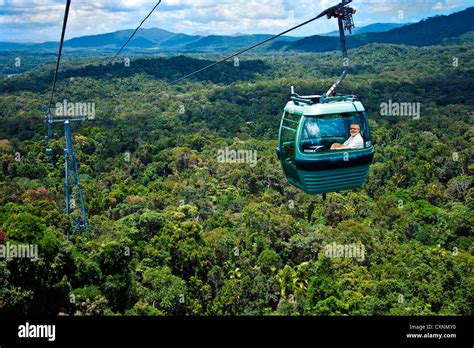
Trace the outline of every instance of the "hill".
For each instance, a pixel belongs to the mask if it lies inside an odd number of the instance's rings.
[[[150,29],[140,29],[132,40],[128,44],[126,50],[131,51],[152,49],[156,50],[193,52],[194,51],[229,50],[249,45],[252,45],[271,36],[264,34],[229,36],[211,35],[207,36],[195,35],[188,35],[180,33],[174,33],[158,28],[152,28]],[[84,50],[92,48],[106,50],[114,50],[121,47],[134,30],[128,29],[115,32],[96,35],[84,36],[71,39],[64,42],[64,48],[67,50]],[[56,51],[58,47],[58,43],[54,42],[38,43],[39,44],[0,42],[0,51],[22,50],[35,51]],[[283,41],[293,41],[298,39],[286,36],[279,39]]]
[[[376,23],[363,27],[354,29],[354,35],[349,35],[347,39],[348,48],[356,48],[371,43],[387,43],[417,46],[424,46],[440,44],[447,40],[451,42],[460,36],[474,30],[474,6],[450,15],[432,17],[413,24],[381,23]],[[231,51],[236,49],[253,45],[272,36],[268,34],[243,35],[239,34],[230,36],[216,35],[189,35],[181,33],[174,33],[158,28],[140,29],[125,49],[132,52],[160,51],[165,52],[182,52],[186,53],[199,52]],[[336,31],[331,33],[300,38],[288,36],[283,36],[264,48],[271,50],[295,50],[313,52],[325,52],[339,49],[339,39]],[[116,50],[123,44],[134,30],[128,29],[115,32],[74,38],[65,41],[64,46],[66,50],[85,50],[93,48],[97,50]],[[53,52],[57,50],[58,42],[49,42],[34,44],[0,42],[0,51],[42,51]]]
[[[347,44],[348,48],[356,48],[371,43],[384,43],[401,44],[415,46],[427,46],[440,44],[447,39],[452,39],[474,30],[474,6],[462,11],[446,16],[437,16],[426,19],[419,22],[390,30],[386,32],[374,33],[366,33],[347,36]],[[277,42],[271,45],[271,49],[299,50],[301,51],[320,52],[338,50],[340,43],[338,37],[332,37],[318,35],[308,37],[288,43]]]
[[[397,28],[407,25],[407,23],[374,23],[366,26],[358,27],[353,28],[352,33],[355,34],[359,34],[373,32],[384,32]],[[339,32],[340,31],[336,30],[328,33],[322,34],[319,35],[321,36],[333,36],[337,37],[339,36]]]

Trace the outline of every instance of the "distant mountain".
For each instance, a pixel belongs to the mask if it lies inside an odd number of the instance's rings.
[[[28,49],[26,48],[34,45],[32,44],[27,44],[11,42],[0,42],[0,49],[3,50],[17,50]]]
[[[160,44],[160,47],[165,49],[172,48],[177,48],[177,49],[185,47],[187,45],[199,40],[203,38],[203,36],[193,35],[180,34],[176,34],[176,35],[165,41]]]
[[[239,36],[228,36],[210,35],[206,36],[198,35],[188,35],[180,33],[174,33],[158,28],[152,28],[150,29],[140,29],[127,46],[127,50],[146,50],[150,49],[171,51],[188,52],[224,51],[255,44],[271,36],[264,34],[247,35],[243,34]],[[96,35],[83,36],[64,41],[64,49],[86,49],[90,48],[99,49],[109,49],[111,50],[120,48],[134,30],[128,29],[115,32]],[[38,44],[27,44],[4,42],[0,42],[0,50],[57,50],[58,42],[50,42]],[[285,41],[293,41],[299,39],[286,36],[278,39]]]
[[[366,34],[369,41],[372,42],[401,44],[405,44],[415,46],[424,46],[440,44],[444,39],[456,37],[470,31],[474,30],[474,6],[450,15],[437,16],[429,18],[413,24],[394,29],[384,33],[370,33]]]
[[[374,23],[369,25],[361,27],[356,27],[352,30],[352,34],[359,34],[373,32],[384,32],[397,28],[413,23]],[[340,31],[336,30],[331,32],[323,34],[320,34],[320,36],[339,36],[339,32]]]
[[[357,29],[356,34],[347,36],[347,48],[356,48],[371,43],[384,43],[403,44],[417,46],[435,45],[450,42],[455,42],[456,38],[474,30],[474,6],[465,10],[446,16],[438,16],[429,18],[416,23],[403,25],[394,23],[377,23]],[[179,33],[174,33],[157,28],[140,29],[125,50],[132,51],[150,51],[148,50],[185,53],[193,52],[229,51],[253,45],[272,36],[267,34],[221,36],[217,35],[190,35]],[[264,48],[274,50],[294,50],[320,52],[339,50],[339,38],[331,33],[301,38],[282,36]],[[65,41],[64,46],[66,50],[92,49],[99,50],[115,50],[122,46],[133,31],[130,29],[110,33],[78,37]],[[5,42],[0,42],[0,51],[24,50],[33,51],[57,51],[58,42],[47,42],[39,44],[28,44]]]
[[[474,7],[470,7],[462,11],[447,15],[431,17],[416,23],[410,24],[384,32],[378,32],[362,33],[354,35],[348,35],[346,42],[348,48],[356,48],[371,43],[381,43],[402,44],[414,46],[425,46],[441,44],[462,35],[474,30],[474,22],[472,19],[474,15]],[[338,37],[316,35],[308,37],[288,43],[280,42],[276,42],[271,45],[271,49],[278,49],[320,52],[338,50],[340,45]]]
[[[121,47],[123,44],[134,31],[131,29],[110,33],[79,37],[64,41],[64,47],[68,48],[91,48],[89,47],[117,48]],[[151,48],[156,46],[165,41],[170,39],[176,35],[176,34],[157,28],[153,28],[149,29],[140,29],[128,45],[129,47],[146,48]]]
[[[58,42],[47,42],[39,44],[31,43],[24,43],[4,42],[0,42],[0,51],[11,51],[16,50],[20,51],[24,50],[33,51],[42,49],[45,50],[57,50],[57,48],[59,44]]]
[[[85,48],[108,49],[117,49],[123,45],[128,38],[133,33],[133,29],[129,29],[108,33],[95,35],[83,36],[64,41],[64,49],[81,49]],[[168,40],[178,35],[183,35],[169,32],[165,30],[157,28],[140,29],[132,40],[128,44],[128,48],[135,48],[146,49],[155,47]],[[49,42],[37,44],[20,44],[5,42],[0,42],[0,50],[57,50],[58,42]]]
[[[253,45],[265,40],[273,36],[268,34],[257,34],[253,35],[233,36],[224,36],[212,35],[201,38],[184,46],[184,49],[188,51],[226,51],[230,49],[233,49],[245,47]],[[281,37],[279,41],[286,42],[291,42],[299,39],[297,38],[289,37]]]

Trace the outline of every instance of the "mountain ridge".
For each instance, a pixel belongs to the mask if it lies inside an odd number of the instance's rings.
[[[355,34],[359,34],[373,32],[385,32],[396,28],[406,26],[404,25],[414,24],[412,23],[373,23],[368,25],[360,27],[358,26],[352,29],[352,33]],[[320,34],[320,36],[339,36],[339,31],[337,30],[333,30],[335,31],[327,32],[329,33]]]
[[[405,44],[415,46],[425,46],[441,44],[448,39],[455,38],[474,30],[474,7],[470,7],[465,10],[446,15],[431,17],[412,24],[382,23],[375,23],[356,29],[355,34],[347,36],[347,48],[356,48],[371,43]],[[229,35],[191,35],[180,33],[175,33],[159,28],[150,28],[148,29],[140,29],[125,49],[130,52],[136,51],[159,50],[167,52],[194,53],[216,51],[229,51],[253,45],[271,37],[271,34]],[[323,34],[315,35],[302,38],[290,36],[282,36],[268,46],[266,50],[293,50],[313,52],[321,52],[339,50],[340,44],[338,36],[331,36],[334,32]],[[77,37],[64,41],[64,50],[96,49],[109,50],[115,50],[122,46],[133,31],[132,29],[123,29],[115,32]],[[23,50],[36,51],[56,51],[58,46],[58,42],[30,43],[0,42],[0,51]],[[381,31],[394,26],[396,27],[386,31]]]
[[[357,48],[372,43],[401,44],[420,47],[441,44],[446,40],[460,36],[474,30],[474,21],[471,20],[474,15],[474,6],[449,15],[430,17],[419,22],[392,29],[386,32],[366,33],[351,35],[347,35],[346,40],[347,48]],[[340,41],[338,37],[314,35],[289,43],[276,42],[271,45],[269,49],[278,50],[292,50],[312,52],[323,52],[327,51],[338,50],[340,45]]]

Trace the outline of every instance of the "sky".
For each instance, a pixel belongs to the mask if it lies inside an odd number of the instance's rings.
[[[163,0],[142,28],[158,27],[173,32],[208,35],[232,35],[237,33],[250,34],[276,34],[311,18],[330,6],[336,4],[341,0],[169,0]],[[59,41],[66,0],[0,0],[0,41],[31,42]],[[72,0],[66,35],[66,39],[80,36],[100,34],[125,29],[135,29],[156,3],[158,0]],[[356,7],[357,12],[354,18],[356,26],[363,26],[374,23],[402,23],[415,22],[428,17],[453,13],[474,5],[474,0],[354,0],[351,6]],[[309,24],[291,33],[292,36],[307,36],[329,32],[337,29],[336,22],[323,19]]]

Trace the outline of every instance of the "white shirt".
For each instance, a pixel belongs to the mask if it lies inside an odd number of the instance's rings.
[[[364,147],[364,141],[360,133],[359,133],[354,136],[350,136],[343,144],[343,145],[352,149],[360,149]]]

